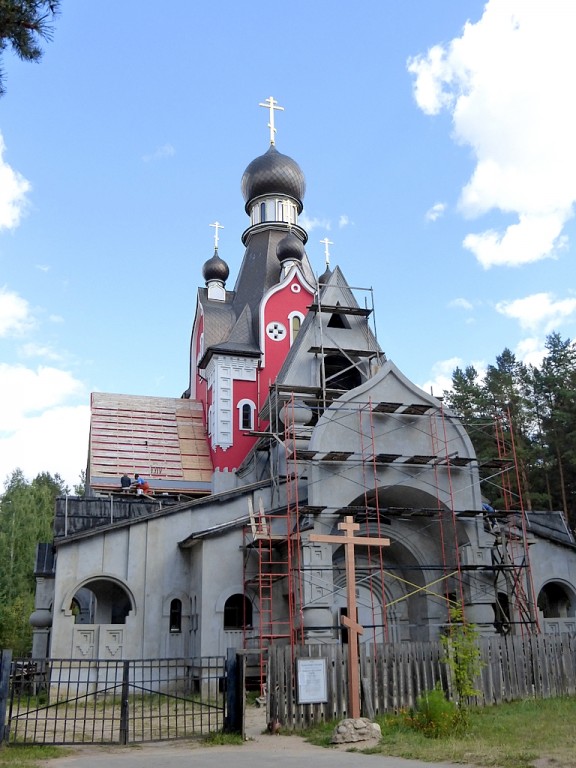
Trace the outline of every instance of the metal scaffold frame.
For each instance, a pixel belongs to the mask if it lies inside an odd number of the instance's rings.
[[[414,404],[359,402],[347,403],[343,410],[356,409],[361,456],[338,450],[320,456],[299,446],[302,428],[296,420],[297,401],[304,400],[313,414],[312,423],[343,393],[337,389],[338,375],[326,376],[325,364],[327,348],[319,321],[320,347],[314,351],[320,362],[320,387],[292,387],[275,383],[269,388],[269,432],[261,437],[267,444],[275,487],[285,482],[285,503],[266,515],[263,508],[251,513],[251,526],[245,537],[245,586],[257,592],[260,602],[259,649],[261,682],[265,682],[266,650],[273,643],[290,643],[292,648],[304,642],[303,608],[304,590],[308,572],[302,561],[301,535],[304,521],[320,514],[352,515],[364,528],[364,534],[382,536],[382,526],[392,518],[405,517],[426,517],[439,532],[441,561],[417,566],[438,575],[426,584],[411,582],[386,566],[386,552],[367,546],[362,578],[370,591],[373,639],[389,640],[388,614],[394,603],[387,600],[387,583],[397,579],[403,582],[405,600],[422,593],[442,601],[446,607],[446,623],[450,622],[450,608],[458,604],[464,606],[476,571],[487,570],[493,574],[494,602],[499,605],[499,590],[505,583],[508,606],[499,606],[505,619],[500,631],[531,633],[539,631],[530,566],[527,521],[522,502],[513,432],[509,414],[497,416],[492,423],[496,458],[491,462],[478,462],[479,470],[497,470],[485,479],[488,484],[500,488],[505,508],[496,512],[455,510],[452,473],[476,461],[475,457],[462,457],[451,453],[447,435],[445,410],[441,399],[439,408]],[[381,414],[392,417],[399,413],[413,417],[413,427],[429,435],[430,455],[411,457],[412,462],[431,474],[431,484],[436,488],[436,507],[429,509],[380,508],[378,466],[394,461],[399,456],[377,454],[375,417]],[[352,461],[360,461],[362,465],[364,496],[363,505],[336,509],[312,508],[300,499],[300,481],[306,477],[308,465],[317,461],[330,462],[333,469]],[[483,517],[485,531],[491,530],[494,540],[490,565],[466,564],[460,551],[459,526],[466,517]],[[310,309],[319,318],[323,312],[346,314],[347,308],[339,304],[322,305],[320,291]],[[351,363],[343,373],[358,368],[362,361],[353,351],[337,347],[339,353]],[[438,474],[441,470],[447,478],[449,503],[440,499]],[[336,566],[333,560],[330,577],[326,582],[334,592],[333,570]],[[360,313],[367,318],[372,311],[367,308]],[[352,314],[359,315],[357,306],[348,309]],[[373,353],[380,364],[380,350]]]

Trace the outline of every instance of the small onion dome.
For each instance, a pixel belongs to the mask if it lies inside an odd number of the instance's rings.
[[[203,264],[202,274],[206,282],[217,280],[225,283],[229,275],[229,268],[227,264],[218,254],[218,250],[216,248],[212,257]]]
[[[329,266],[327,264],[325,271],[318,279],[318,283],[322,286],[326,285],[328,282],[332,274],[332,272]]]
[[[286,196],[296,199],[298,206],[298,212],[302,213],[303,205],[302,200],[305,193],[305,180],[304,175],[298,164],[291,158],[277,151],[274,145],[271,145],[267,152],[253,160],[246,169],[243,175],[241,185],[247,212],[250,201],[259,196],[273,194],[281,197]]]
[[[296,261],[301,262],[304,255],[304,247],[302,241],[291,231],[289,231],[286,236],[280,240],[277,246],[276,252],[278,260],[282,263],[289,261]]]

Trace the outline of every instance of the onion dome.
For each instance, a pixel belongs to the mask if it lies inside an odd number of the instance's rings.
[[[332,271],[328,265],[326,265],[326,268],[323,274],[318,278],[318,282],[321,286],[325,286],[328,282],[332,274]]]
[[[215,247],[214,255],[203,264],[202,275],[207,283],[211,281],[216,280],[225,283],[229,275],[229,268],[227,264],[218,254],[218,249]]]
[[[246,169],[243,175],[241,184],[247,212],[250,201],[259,196],[266,195],[286,196],[295,199],[298,205],[298,213],[302,212],[303,206],[302,199],[305,193],[305,180],[304,175],[298,164],[291,158],[277,151],[274,145],[271,145],[266,153],[253,160]]]
[[[289,261],[296,261],[301,262],[304,255],[304,247],[302,241],[290,230],[278,243],[276,252],[278,260],[282,263]]]

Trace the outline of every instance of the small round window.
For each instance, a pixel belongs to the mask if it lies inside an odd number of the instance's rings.
[[[269,338],[275,341],[279,341],[284,339],[286,337],[287,333],[286,327],[280,322],[275,321],[269,323],[266,327],[266,332]]]

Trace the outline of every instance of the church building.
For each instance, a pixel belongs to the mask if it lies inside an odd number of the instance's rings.
[[[35,657],[115,659],[196,657],[226,653],[227,648],[246,648],[261,652],[274,643],[347,643],[345,550],[338,542],[315,539],[341,535],[341,522],[350,517],[368,543],[355,545],[356,602],[362,642],[434,641],[446,627],[450,607],[460,605],[482,634],[576,631],[576,544],[560,513],[526,512],[514,488],[515,460],[511,429],[504,415],[495,414],[495,461],[479,462],[465,426],[443,403],[411,382],[380,348],[373,323],[372,292],[351,288],[338,266],[330,267],[327,238],[325,272],[316,274],[305,251],[308,236],[300,220],[304,205],[305,177],[297,162],[276,148],[275,99],[262,103],[269,111],[270,144],[264,153],[249,163],[240,182],[248,224],[241,236],[245,254],[234,283],[219,249],[219,222],[214,223],[214,254],[204,262],[192,326],[188,381],[180,398],[92,393],[86,495],[57,500],[53,541],[38,549],[36,608],[32,616]],[[121,491],[120,476],[139,473],[151,486],[143,495]],[[503,502],[496,511],[490,504],[496,483]]]

